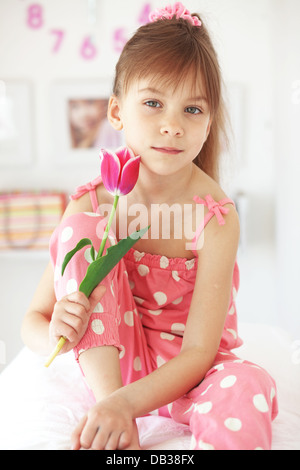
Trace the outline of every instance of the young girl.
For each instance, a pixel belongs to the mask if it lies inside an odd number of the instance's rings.
[[[50,249],[52,262],[46,270],[24,320],[23,337],[26,344],[40,354],[48,354],[61,336],[68,338],[64,352],[72,348],[95,398],[95,404],[81,420],[72,436],[72,448],[113,449],[139,449],[139,443],[135,419],[152,411],[190,425],[193,449],[271,449],[271,423],[277,413],[275,385],[268,373],[258,366],[239,359],[231,350],[243,344],[238,337],[235,302],[239,279],[236,257],[239,237],[239,223],[234,204],[224,193],[218,184],[218,159],[224,137],[224,112],[222,100],[220,71],[216,55],[205,26],[197,15],[191,15],[179,2],[174,7],[158,10],[151,15],[149,24],[141,27],[126,45],[117,64],[113,93],[109,101],[108,118],[114,129],[124,130],[126,145],[141,157],[140,174],[134,190],[123,198],[117,213],[115,235],[118,240],[119,227],[125,222],[129,228],[135,219],[130,208],[137,202],[147,209],[149,223],[153,222],[155,207],[171,207],[175,204],[183,210],[190,205],[190,218],[179,223],[195,224],[197,208],[203,207],[203,217],[194,229],[195,236],[192,245],[183,229],[181,238],[175,236],[175,222],[168,238],[163,236],[162,227],[158,227],[160,237],[154,236],[152,226],[146,238],[140,239],[88,299],[77,290],[90,260],[88,251],[75,255],[61,278],[60,271],[63,257],[82,237],[89,237],[95,246],[99,246],[103,219],[97,212],[102,204],[112,204],[114,198],[105,190],[100,177],[79,189],[70,202],[61,224],[52,236]],[[123,214],[121,207],[129,208]]]

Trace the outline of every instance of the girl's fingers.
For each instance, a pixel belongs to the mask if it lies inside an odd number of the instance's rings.
[[[55,304],[52,318],[50,324],[50,337],[51,341],[56,343],[61,336],[65,337],[69,343],[77,344],[86,330],[90,317],[97,304],[102,298],[106,290],[104,286],[99,285],[93,291],[89,300],[82,292],[77,291],[66,296]]]
[[[73,322],[74,326],[70,324],[70,317],[68,317],[68,323],[61,323],[60,327],[60,331],[58,337],[63,336],[68,339],[69,342],[72,343],[76,341],[78,337],[79,331],[79,325],[75,324],[75,321]]]
[[[81,443],[80,439],[82,431],[85,425],[87,420],[87,416],[84,416],[79,422],[78,424],[74,430],[71,436],[71,446],[72,450],[79,450],[81,447]]]
[[[69,302],[73,302],[74,304],[78,304],[83,307],[84,307],[85,310],[89,310],[90,306],[90,303],[88,299],[82,292],[78,291],[76,291],[66,296],[65,299],[69,301]]]
[[[94,438],[90,446],[92,450],[102,450],[106,448],[106,445],[108,440],[110,436],[109,434],[99,427],[95,430]]]
[[[106,289],[104,285],[98,285],[93,291],[88,299],[81,291],[77,291],[66,296],[66,300],[69,302],[68,309],[69,313],[75,314],[81,311],[82,307],[86,310],[85,311],[90,313],[93,311],[97,304],[102,298],[105,293]]]
[[[106,444],[109,437],[109,434],[105,427],[99,427],[97,422],[91,419],[87,419],[84,425],[81,429],[80,442],[82,447],[86,449],[100,450],[104,449]]]
[[[91,314],[98,303],[102,298],[104,295],[106,291],[106,290],[105,286],[101,285],[98,285],[93,291],[90,296],[89,299],[89,310]]]
[[[132,434],[130,430],[125,430],[121,435],[119,440],[118,449],[123,450],[127,448],[130,444],[131,440],[131,434]]]
[[[113,431],[110,435],[105,446],[105,450],[114,450],[118,449],[118,445],[120,437],[120,433],[117,431]]]
[[[74,430],[71,436],[71,445],[72,450],[78,450],[81,448],[89,449],[100,450],[104,449],[109,436],[109,435],[94,422],[88,419],[88,417],[86,414],[80,421],[77,426]]]
[[[63,336],[67,338],[71,342],[76,341],[77,336],[78,336],[84,327],[85,323],[87,324],[89,318],[86,318],[65,312],[59,319],[60,320],[56,319],[55,323],[51,322],[51,335],[56,338]]]
[[[97,450],[113,450],[126,448],[130,442],[130,432],[123,432],[117,429],[111,431],[111,427],[106,425],[100,426],[98,420],[91,418],[87,415],[81,419],[77,426],[72,433],[71,440],[72,450],[78,450],[81,448]]]

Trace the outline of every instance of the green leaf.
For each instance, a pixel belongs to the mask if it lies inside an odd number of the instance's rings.
[[[61,273],[63,276],[66,267],[69,262],[76,252],[83,248],[84,246],[91,245],[93,249],[92,241],[90,239],[86,238],[82,239],[81,239],[74,249],[67,253],[65,257],[62,265],[62,269]],[[93,257],[94,250],[93,252],[91,248],[91,256]]]
[[[105,256],[98,258],[90,264],[87,270],[86,275],[79,287],[79,291],[80,289],[88,298],[94,289],[107,275],[117,264],[121,259],[138,240],[146,233],[149,228],[149,226],[139,231],[135,232],[125,239],[120,240],[117,244],[112,246],[107,249]]]
[[[95,250],[93,246],[93,244],[90,249],[90,254],[93,261],[95,260]]]

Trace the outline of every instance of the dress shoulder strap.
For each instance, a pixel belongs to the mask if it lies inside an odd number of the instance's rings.
[[[82,196],[88,192],[89,192],[93,209],[94,212],[97,212],[98,208],[98,202],[96,190],[97,186],[102,182],[102,180],[101,176],[99,176],[90,182],[84,185],[77,187],[75,193],[69,197],[73,200],[77,199]]]
[[[203,200],[199,196],[195,196],[193,199],[197,204],[201,204],[207,207],[208,211],[205,216],[201,224],[197,228],[192,244],[192,250],[196,255],[197,253],[196,249],[199,238],[208,222],[212,219],[215,215],[220,226],[221,225],[225,225],[225,220],[223,216],[229,212],[229,208],[223,207],[227,204],[231,204],[235,206],[234,201],[229,198],[225,198],[217,202],[213,199],[211,195],[207,195]]]

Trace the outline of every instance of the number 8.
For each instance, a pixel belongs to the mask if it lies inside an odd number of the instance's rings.
[[[30,28],[37,29],[43,26],[43,11],[42,6],[37,4],[33,4],[28,7],[27,23]]]

